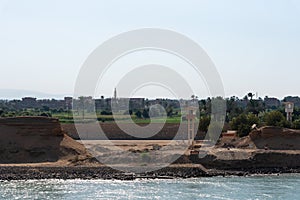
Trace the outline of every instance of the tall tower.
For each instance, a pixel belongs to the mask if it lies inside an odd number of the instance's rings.
[[[195,126],[196,110],[198,109],[192,106],[188,106],[186,109],[187,113],[186,112],[186,116],[188,123],[188,144],[193,146],[194,145],[195,131]]]
[[[286,102],[285,105],[285,111],[287,115],[287,121],[290,121],[291,123],[292,119],[292,114],[294,110],[294,103],[290,102]]]
[[[114,99],[117,99],[117,91],[115,87],[114,90]]]

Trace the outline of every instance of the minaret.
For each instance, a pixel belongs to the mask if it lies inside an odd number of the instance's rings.
[[[114,99],[117,99],[117,91],[115,87],[114,92]]]

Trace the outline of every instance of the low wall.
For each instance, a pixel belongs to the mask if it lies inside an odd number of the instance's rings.
[[[80,134],[81,132],[80,139],[87,139],[96,140],[96,139],[103,140],[107,139],[112,140],[130,140],[134,139],[139,140],[139,139],[158,140],[172,140],[176,135],[176,139],[180,140],[187,139],[187,124],[183,124],[179,130],[180,124],[173,123],[164,124],[156,124],[163,127],[156,135],[146,138],[134,137],[126,133],[120,129],[116,123],[104,123],[100,122],[101,129],[103,130],[104,134],[99,134],[99,129],[91,127],[84,124],[77,124],[77,128],[81,129]],[[75,139],[79,139],[79,136],[76,129],[74,124],[61,124],[63,130],[70,136]],[[205,137],[205,133],[198,130],[196,137],[196,139],[202,139]],[[135,129],[133,124],[125,124],[126,128],[131,130],[135,133]],[[148,124],[137,124],[140,126],[145,126]],[[140,134],[143,135],[143,133]]]

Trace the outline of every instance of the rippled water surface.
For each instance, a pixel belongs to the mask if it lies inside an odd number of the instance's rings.
[[[241,177],[216,177],[208,178],[186,179],[158,180],[141,180],[129,181],[107,180],[40,180],[18,181],[6,181],[0,182],[0,195],[1,199],[260,199],[280,199],[289,200],[300,199],[300,174],[289,174],[291,175],[269,176]]]

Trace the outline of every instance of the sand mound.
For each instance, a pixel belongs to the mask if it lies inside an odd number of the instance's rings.
[[[296,130],[279,128],[277,127],[263,127],[263,128],[251,132],[249,135],[250,138],[258,149],[266,148],[276,150],[299,150],[300,148],[300,131]]]
[[[253,130],[248,136],[241,138],[236,138],[229,141],[225,139],[221,139],[221,143],[217,146],[222,147],[243,148],[248,149],[259,149],[282,150],[300,150],[300,131],[298,130],[287,129],[283,128],[266,126],[261,128],[257,130]]]
[[[89,159],[90,157],[83,145],[77,142],[65,134],[64,133],[61,128],[58,120],[53,118],[39,117],[18,117],[16,118],[0,118],[0,163],[32,163],[51,162],[64,161],[74,163]]]

